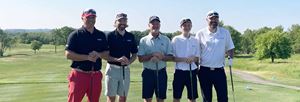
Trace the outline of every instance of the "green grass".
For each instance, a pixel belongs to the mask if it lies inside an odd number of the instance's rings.
[[[60,46],[58,53],[55,54],[53,48],[55,47],[48,45],[44,45],[40,51],[36,54],[34,54],[29,45],[19,45],[15,48],[6,53],[6,57],[0,58],[0,102],[66,102],[68,93],[68,89],[67,76],[70,70],[69,66],[70,62],[64,57],[64,53],[63,46]],[[249,83],[235,76],[234,75],[234,80],[236,92],[236,101],[239,102],[300,102],[300,91],[293,90],[284,88]],[[136,61],[131,67],[131,82],[130,86],[128,102],[142,102],[141,94],[142,90],[141,76],[142,68],[141,66],[142,64]],[[168,63],[168,85],[167,98],[166,102],[172,102],[172,86],[173,74],[174,70],[173,63]],[[236,58],[235,61],[235,67],[240,66],[245,63],[245,66],[253,64],[254,67],[258,62],[251,58]],[[230,80],[228,80],[229,99],[232,100],[231,91]],[[105,102],[106,100],[104,94],[104,86],[103,88],[101,98],[101,102]],[[256,72],[267,72],[269,69],[262,69],[264,70],[251,70]],[[183,102],[186,101],[186,92],[184,91],[182,99]],[[201,102],[200,90],[198,89],[199,97],[197,101]],[[253,90],[247,90],[245,86],[250,86]],[[105,61],[104,64],[102,71],[103,73],[105,70]],[[298,54],[295,59],[290,61],[298,60]],[[268,62],[263,66],[267,66],[270,64]],[[214,95],[214,101],[216,101],[216,95]],[[245,70],[250,70],[252,69],[242,69]],[[292,78],[293,76],[286,75]],[[87,101],[85,97],[84,102]],[[246,59],[247,63],[244,62]],[[261,62],[262,65],[265,64]]]
[[[275,82],[292,85],[299,86],[300,86],[300,54],[296,54],[291,57],[292,58],[286,59],[276,59],[274,63],[273,62],[272,64],[270,59],[260,60],[258,60],[254,57],[247,55],[243,55],[237,56],[239,57],[234,60],[234,68],[247,71],[251,73],[255,74],[262,77],[262,78],[274,81]]]

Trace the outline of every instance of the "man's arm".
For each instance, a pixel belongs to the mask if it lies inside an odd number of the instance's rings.
[[[154,56],[151,54],[149,55],[138,55],[138,58],[139,62],[143,62],[150,61],[150,59]]]
[[[163,57],[162,60],[165,61],[173,61],[174,60],[174,56],[172,55],[167,55]]]
[[[174,61],[177,62],[186,62],[187,58],[178,57],[174,57]]]
[[[227,51],[227,54],[229,58],[233,58],[234,54],[234,49],[231,49]]]
[[[137,54],[135,52],[133,55],[132,53],[130,60],[129,59],[129,64],[133,63],[136,59],[137,58]]]
[[[67,59],[69,59],[73,61],[84,61],[88,60],[88,55],[78,54],[72,51],[68,50],[65,51],[65,57],[66,55]]]
[[[109,51],[102,51],[104,52],[99,52],[97,53],[98,55],[101,59],[108,60],[108,61],[111,60],[109,55]]]

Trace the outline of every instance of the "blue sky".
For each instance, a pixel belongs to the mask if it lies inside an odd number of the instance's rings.
[[[80,27],[82,24],[80,17],[82,11],[86,8],[94,8],[97,12],[97,20],[96,27],[101,30],[109,31],[114,29],[113,22],[116,14],[122,12],[127,13],[129,19],[128,23],[129,25],[128,30],[143,30],[147,29],[148,20],[150,16],[155,15],[159,16],[161,20],[161,32],[174,32],[179,29],[179,20],[184,17],[191,18],[193,22],[193,27],[192,32],[196,32],[207,25],[205,19],[206,13],[210,10],[216,10],[220,15],[220,19],[224,21],[225,24],[232,26],[241,32],[248,28],[255,29],[266,26],[273,27],[279,25],[281,25],[287,28],[294,24],[300,24],[300,0],[290,0],[286,1],[282,0],[1,0],[0,13],[0,28],[4,29],[23,28],[27,29],[44,28],[58,28],[64,26],[68,26],[76,28]]]

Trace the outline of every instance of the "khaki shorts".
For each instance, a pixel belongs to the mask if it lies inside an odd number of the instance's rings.
[[[127,96],[130,84],[130,68],[128,67],[127,66],[124,70],[125,79],[123,81],[123,69],[115,66],[111,66],[110,64],[107,64],[106,68],[105,83],[105,95],[108,96],[114,96],[118,95],[119,96]]]

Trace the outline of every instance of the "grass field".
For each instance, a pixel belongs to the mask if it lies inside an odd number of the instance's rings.
[[[70,69],[69,67],[70,61],[66,60],[63,53],[63,46],[59,47],[58,53],[54,54],[54,47],[49,45],[43,46],[41,50],[35,55],[28,45],[18,45],[17,48],[9,50],[5,57],[0,58],[0,102],[66,102],[67,98],[68,90],[67,76]],[[300,67],[300,56],[295,54],[291,59],[283,60],[279,63],[273,64],[268,63],[268,60],[264,61],[257,61],[252,57],[242,56],[234,60],[234,67],[242,70],[246,70],[261,76],[267,79],[271,79],[275,74],[276,78],[275,81],[296,85],[300,85]],[[234,78],[236,99],[237,102],[300,102],[300,91],[293,90],[284,88],[250,83],[235,76]],[[141,93],[141,80],[142,64],[136,61],[131,67],[131,83],[128,102],[142,102]],[[168,94],[166,102],[172,102],[172,84],[174,68],[173,67],[173,63],[168,63]],[[230,81],[228,77],[229,100],[232,101]],[[103,94],[104,90],[103,89],[101,97],[101,102],[105,102],[106,100]],[[186,102],[186,94],[184,90],[182,101]],[[200,97],[197,101],[201,101],[200,89],[198,93]],[[250,86],[252,90],[245,89]],[[105,61],[103,64],[103,68],[105,68]],[[101,69],[103,73],[105,69]]]

